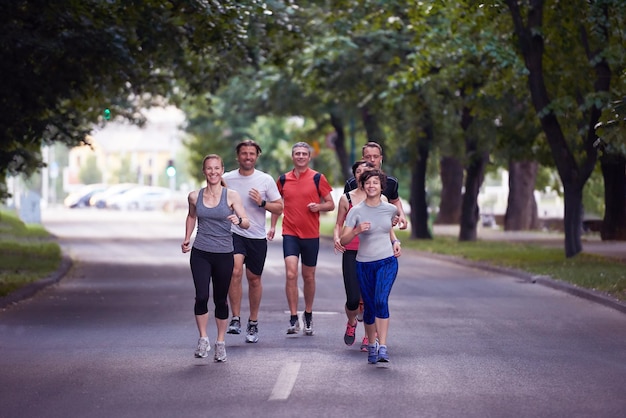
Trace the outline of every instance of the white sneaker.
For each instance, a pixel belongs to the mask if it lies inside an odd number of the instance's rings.
[[[207,357],[211,347],[209,342],[208,337],[206,338],[199,338],[197,348],[194,354],[196,358],[205,358]]]
[[[215,348],[214,361],[217,362],[226,362],[227,358],[225,346],[225,342],[216,342],[215,344]]]
[[[292,325],[291,321],[289,326],[287,329],[287,334],[296,334],[300,331],[300,327],[299,322],[297,319]]]
[[[312,325],[312,319],[307,323],[304,313],[302,315],[302,321],[304,325],[304,329],[303,330],[305,335],[308,336],[312,336],[314,335],[314,331]]]
[[[257,343],[259,339],[258,334],[258,322],[256,321],[254,322],[248,321],[247,328],[246,342],[251,343]]]

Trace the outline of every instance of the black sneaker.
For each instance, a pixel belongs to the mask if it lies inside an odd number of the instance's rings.
[[[240,318],[236,316],[234,316],[230,322],[227,332],[227,333],[232,334],[239,334],[241,333],[241,329]]]

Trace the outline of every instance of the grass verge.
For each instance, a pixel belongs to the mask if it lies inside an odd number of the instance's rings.
[[[605,257],[583,253],[568,259],[564,257],[562,248],[548,248],[538,245],[497,241],[488,241],[460,242],[454,237],[438,236],[431,240],[410,240],[408,231],[396,231],[397,236],[402,240],[404,249],[411,249],[426,252],[448,255],[547,276],[585,288],[603,292],[621,301],[626,301],[626,264]],[[28,283],[47,277],[59,268],[62,256],[60,247],[41,225],[25,225],[13,212],[0,210],[0,298]],[[321,234],[331,237],[335,219],[322,218]]]
[[[51,235],[40,225],[26,225],[12,211],[0,210],[0,297],[5,296],[11,292],[27,284],[48,276],[59,268],[62,257],[61,247],[53,240]]]
[[[488,263],[492,265],[524,271],[538,275],[543,275],[581,287],[605,293],[621,301],[626,301],[626,265],[619,261],[597,255],[583,253],[571,258],[565,258],[563,248],[547,248],[543,246],[532,244],[477,240],[472,242],[460,242],[456,237],[438,236],[431,240],[409,240],[409,232],[396,230],[396,234],[402,241],[402,249],[411,249],[420,251],[459,257],[469,260]],[[322,225],[321,230],[323,235],[332,236],[333,225],[327,219]]]

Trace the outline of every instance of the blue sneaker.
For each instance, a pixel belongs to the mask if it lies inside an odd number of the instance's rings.
[[[378,360],[378,346],[379,345],[376,344],[372,345],[368,345],[368,363],[371,364],[376,364]]]
[[[384,363],[390,362],[389,361],[389,357],[387,353],[387,348],[385,345],[381,345],[378,350],[378,355],[377,362]]]

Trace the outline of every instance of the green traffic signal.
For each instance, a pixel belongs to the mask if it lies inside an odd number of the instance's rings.
[[[173,159],[169,159],[171,160],[168,160],[168,164],[166,169],[166,173],[169,178],[174,177],[176,174],[176,168],[175,168]]]
[[[110,120],[111,116],[111,112],[110,109],[106,108],[104,111],[104,119],[106,120]]]

